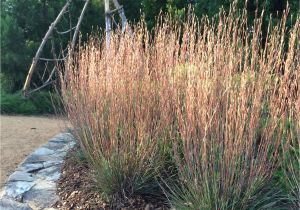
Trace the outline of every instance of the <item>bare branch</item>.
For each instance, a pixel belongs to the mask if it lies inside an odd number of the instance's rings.
[[[26,96],[26,91],[28,90],[32,76],[32,75],[35,70],[37,63],[38,59],[41,55],[43,49],[46,43],[53,31],[53,30],[62,17],[65,12],[69,6],[72,0],[67,0],[66,4],[64,6],[57,17],[54,21],[50,26],[45,36],[42,41],[42,42],[37,51],[35,57],[34,57],[30,68],[24,85],[23,90],[23,91]]]

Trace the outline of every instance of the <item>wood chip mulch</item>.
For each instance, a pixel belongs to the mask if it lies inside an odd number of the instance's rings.
[[[61,176],[58,182],[57,193],[61,199],[52,207],[60,209],[76,209],[115,210],[166,210],[170,209],[160,201],[156,201],[152,199],[151,201],[141,198],[141,197],[129,199],[124,203],[120,205],[112,204],[105,203],[101,198],[100,193],[95,190],[95,181],[93,177],[93,172],[89,166],[86,161],[79,161],[78,155],[79,148],[76,147],[70,151],[66,157],[62,167]],[[119,206],[117,207],[111,207],[113,206]]]

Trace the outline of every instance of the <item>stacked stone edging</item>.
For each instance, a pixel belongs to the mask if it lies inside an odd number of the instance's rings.
[[[0,193],[0,210],[12,210],[16,209],[21,210],[27,210],[54,209],[50,207],[60,198],[56,194],[56,183],[60,177],[60,173],[63,160],[67,153],[75,144],[73,136],[69,133],[61,133],[51,139],[45,144],[36,150],[23,161],[18,167],[14,173],[10,175],[5,185]]]

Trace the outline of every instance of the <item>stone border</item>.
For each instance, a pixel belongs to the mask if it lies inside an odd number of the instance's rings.
[[[56,183],[60,176],[60,173],[63,160],[67,153],[75,144],[73,136],[69,133],[61,133],[51,139],[45,144],[36,150],[25,159],[18,167],[15,172],[10,175],[5,185],[0,193],[0,210],[12,210],[16,209],[21,210],[30,210],[34,209],[38,210],[43,209],[54,209],[50,207],[60,198],[56,194]]]

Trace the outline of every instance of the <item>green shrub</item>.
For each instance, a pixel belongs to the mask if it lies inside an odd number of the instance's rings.
[[[1,113],[4,114],[23,114],[27,115],[32,114],[54,114],[55,110],[53,106],[53,101],[59,108],[59,98],[56,94],[52,94],[48,92],[38,92],[34,94],[32,94],[29,98],[25,98],[22,94],[23,93],[19,92],[12,94],[2,91],[1,94],[0,107],[1,105]]]
[[[1,93],[1,113],[4,114],[36,114],[39,112],[38,111],[34,105],[30,100],[23,98],[21,94],[20,93],[12,94]]]
[[[46,113],[53,114],[57,111],[60,111],[61,107],[60,97],[59,97],[57,93],[53,93],[44,91],[41,91],[37,93],[30,96],[30,99],[36,108],[38,111],[39,109],[39,113]]]
[[[10,79],[6,77],[5,76],[3,73],[0,73],[0,88],[1,92],[11,92],[11,89],[12,91],[14,85],[14,81],[13,81]]]

